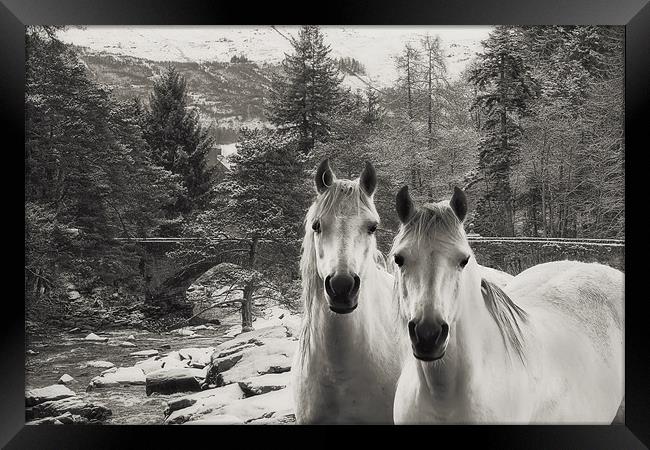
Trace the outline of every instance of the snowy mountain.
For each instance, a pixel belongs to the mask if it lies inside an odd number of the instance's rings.
[[[101,26],[89,26],[85,28],[71,28],[59,34],[63,41],[98,51],[158,61],[197,62],[229,62],[232,56],[244,55],[250,60],[259,64],[277,64],[284,58],[284,54],[291,51],[290,37],[298,35],[298,26]],[[375,83],[379,87],[392,84],[396,77],[394,58],[407,42],[415,44],[426,34],[440,36],[446,56],[450,75],[456,78],[480,48],[480,42],[487,37],[491,27],[461,27],[449,26],[427,27],[364,26],[344,27],[324,26],[322,29],[327,43],[332,47],[332,57],[354,57],[367,68],[369,82]]]

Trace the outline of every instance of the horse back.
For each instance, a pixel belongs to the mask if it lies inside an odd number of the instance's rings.
[[[560,321],[564,321],[571,326],[583,328],[597,346],[606,345],[615,345],[621,340],[624,323],[623,311],[624,295],[624,276],[622,272],[611,267],[596,263],[586,263],[574,261],[559,261],[537,265],[517,275],[506,288],[507,293],[517,300],[517,304],[530,312],[532,317],[539,315],[554,317]]]

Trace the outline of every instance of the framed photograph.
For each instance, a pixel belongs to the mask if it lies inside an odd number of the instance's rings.
[[[625,0],[614,5],[576,0],[543,4],[527,1],[324,5],[317,14],[271,5],[151,1],[86,3],[1,0],[3,129],[17,138],[6,153],[24,157],[24,272],[24,308],[6,315],[0,444],[9,448],[114,448],[136,440],[220,445],[230,439],[296,439],[283,434],[299,433],[308,440],[338,424],[411,438],[503,448],[646,448],[650,441],[647,336],[645,323],[641,245],[626,246],[631,236],[641,242],[644,198],[635,184],[646,137],[650,71],[650,8],[645,0]]]

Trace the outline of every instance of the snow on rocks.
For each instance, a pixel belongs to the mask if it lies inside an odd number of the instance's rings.
[[[217,415],[195,420],[193,421],[185,422],[186,425],[240,425],[246,423],[240,418],[235,416],[229,415]]]
[[[199,391],[204,380],[206,371],[201,369],[191,368],[174,368],[168,369],[164,368],[151,372],[146,375],[146,394],[149,395],[155,392],[163,394],[170,394],[178,392]]]
[[[26,392],[26,406],[33,406],[48,401],[53,401],[75,396],[76,394],[69,388],[60,384],[56,384],[41,388],[31,389]]]
[[[58,381],[59,384],[68,384],[75,380],[74,379],[74,378],[68,374],[65,374],[61,376]]]
[[[223,385],[237,382],[249,378],[264,374],[286,372],[290,371],[293,354],[297,347],[297,342],[285,339],[271,338],[263,340],[263,345],[244,348],[227,356],[214,359],[211,364],[210,371],[216,378],[216,385]]]
[[[290,383],[290,372],[284,372],[282,373],[270,373],[246,379],[238,382],[240,387],[247,397],[268,393],[269,392],[286,388]]]
[[[130,356],[143,357],[148,357],[155,356],[159,354],[159,351],[154,349],[150,349],[148,350],[144,350],[133,352],[130,353]]]
[[[190,337],[195,335],[196,333],[192,329],[188,328],[180,328],[172,331],[170,332],[181,336]]]
[[[257,419],[289,417],[294,414],[293,396],[290,389],[286,388],[280,390],[228,402],[220,406],[212,405],[208,407],[199,408],[187,418],[186,422],[193,421],[200,423],[220,423],[224,416],[234,417],[242,421],[237,423],[249,423]],[[186,410],[181,410],[176,413],[181,413]],[[175,417],[180,417],[180,414]]]
[[[216,350],[215,347],[209,347],[207,348],[184,348],[177,351],[178,355],[179,355],[181,360],[187,360],[187,365],[191,367],[198,368],[203,368],[209,364],[211,360],[211,356],[214,352]]]
[[[114,367],[115,365],[114,363],[106,361],[96,360],[98,361],[90,361],[86,363],[86,366],[89,367],[97,368],[101,368],[105,369]]]
[[[101,337],[97,335],[94,333],[89,333],[84,339],[84,340],[94,342],[107,342],[109,338],[105,337]]]
[[[267,309],[265,313],[265,317],[256,318],[252,324],[254,331],[258,331],[267,328],[280,326],[285,327],[288,335],[297,337],[301,326],[301,320],[300,316],[293,314],[280,306],[274,306]],[[224,335],[224,337],[229,338],[237,337],[242,333],[242,329],[241,325],[235,325],[230,327]]]
[[[200,418],[211,411],[222,407],[235,401],[245,398],[245,394],[237,384],[232,384],[227,386],[207,390],[169,401],[165,413],[166,416],[165,423],[174,424],[182,423]]]
[[[79,397],[75,396],[61,399],[48,401],[33,406],[26,409],[26,419],[30,420],[51,417],[62,423],[61,416],[67,416],[74,421],[73,416],[79,416],[85,419],[95,421],[101,421],[106,419],[112,415],[112,411],[103,405],[88,402]]]
[[[91,390],[95,388],[99,388],[112,387],[122,385],[142,385],[146,384],[146,378],[142,369],[138,367],[135,366],[131,367],[120,367],[115,369],[111,369],[92,379],[87,389]]]

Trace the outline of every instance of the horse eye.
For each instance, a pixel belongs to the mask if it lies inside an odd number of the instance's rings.
[[[368,227],[368,232],[371,234],[375,233],[375,232],[377,229],[378,224],[373,224]]]
[[[463,259],[460,263],[460,267],[463,268],[466,266],[469,261],[470,257],[471,256],[467,256],[467,257]]]
[[[316,221],[312,224],[312,228],[316,233],[320,233],[321,230],[320,221]]]
[[[402,266],[404,262],[404,257],[401,255],[397,254],[393,256],[396,264],[401,267]]]

